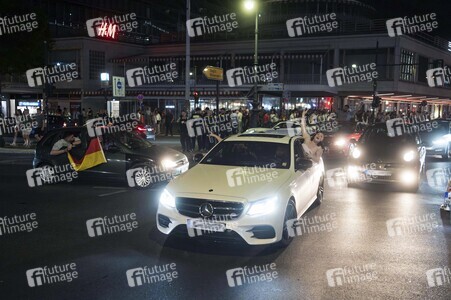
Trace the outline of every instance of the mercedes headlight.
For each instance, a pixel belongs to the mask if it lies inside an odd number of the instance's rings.
[[[161,163],[163,168],[166,170],[174,168],[177,165],[176,162],[170,159],[163,159]]]
[[[352,157],[356,159],[360,157],[361,155],[361,151],[357,148],[355,148],[352,152]]]
[[[404,161],[409,162],[413,160],[415,156],[415,155],[414,151],[409,151],[405,153],[403,157]]]
[[[164,190],[160,197],[160,203],[170,208],[175,208],[175,199],[165,188]]]
[[[345,139],[341,138],[337,140],[336,140],[334,144],[337,146],[342,147],[346,144],[346,143]]]
[[[277,205],[277,196],[273,196],[275,197],[266,198],[255,202],[251,204],[251,206],[247,214],[250,215],[268,214],[273,212],[276,209]]]

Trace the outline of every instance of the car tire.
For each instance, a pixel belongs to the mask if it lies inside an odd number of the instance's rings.
[[[139,168],[143,169],[141,170],[143,171],[139,171],[133,176],[134,184],[134,188],[139,189],[146,189],[150,188],[154,185],[151,179],[152,174],[151,167],[150,165],[144,164],[140,164],[132,167],[132,169]]]
[[[320,205],[322,202],[324,198],[324,176],[322,176],[319,183],[316,196],[315,204]]]
[[[292,241],[294,237],[292,237],[288,234],[287,221],[293,219],[297,219],[297,214],[295,201],[291,198],[288,202],[285,212],[283,223],[283,227],[282,236],[281,240],[277,243],[278,247],[282,248],[286,248]]]
[[[54,166],[52,164],[48,163],[41,163],[39,166],[38,164],[38,168],[41,168],[45,170],[47,168],[53,168]],[[48,183],[51,182],[51,179],[45,176],[46,175],[47,175],[49,174],[44,172],[44,175],[43,177],[41,174],[40,178],[41,177],[44,183]]]

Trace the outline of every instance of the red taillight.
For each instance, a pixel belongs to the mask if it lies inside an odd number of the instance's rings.
[[[63,124],[63,127],[66,127],[67,125],[65,121]]]
[[[146,128],[144,127],[137,127],[138,131],[146,131]]]

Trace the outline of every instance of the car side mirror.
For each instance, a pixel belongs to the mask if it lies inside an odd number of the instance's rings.
[[[275,126],[275,127],[272,128],[276,130],[280,129],[280,127],[279,126]]]
[[[201,161],[203,159],[204,155],[202,153],[198,153],[194,155],[193,160],[196,164],[197,163]]]
[[[313,166],[313,161],[309,159],[303,158],[297,158],[296,160],[295,167],[296,165],[296,170],[305,170]]]
[[[109,145],[107,151],[109,152],[116,153],[114,152],[119,152],[120,150],[120,148],[116,145],[112,144],[114,145]]]

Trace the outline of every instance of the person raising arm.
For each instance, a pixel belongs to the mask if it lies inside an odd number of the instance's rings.
[[[306,110],[304,110],[302,116],[301,123],[302,133],[304,140],[302,146],[306,157],[310,159],[316,163],[319,163],[321,159],[323,152],[323,148],[319,145],[324,139],[324,134],[320,132],[317,132],[310,136],[307,130],[306,121]]]

